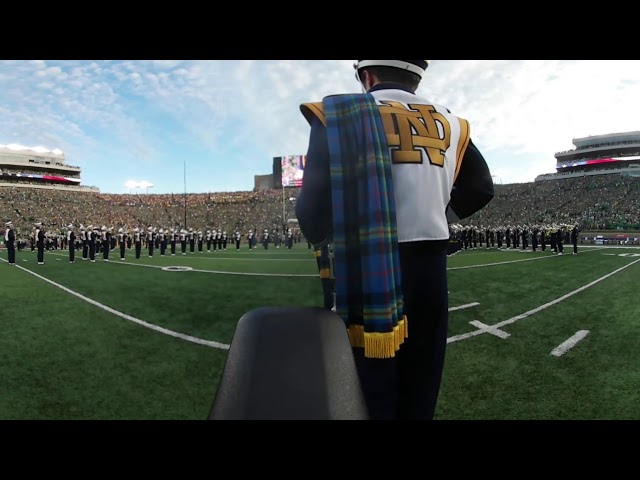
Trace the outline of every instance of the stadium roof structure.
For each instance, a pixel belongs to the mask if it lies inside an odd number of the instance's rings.
[[[72,189],[76,191],[90,191],[95,192],[100,191],[95,187],[82,186],[80,177],[81,167],[67,164],[64,152],[58,148],[52,149],[41,146],[30,147],[19,144],[0,144],[0,187],[36,188],[53,189],[59,188],[64,189]]]
[[[27,154],[30,152],[34,152],[38,154],[56,157],[64,159],[64,154],[61,150],[57,149],[51,150],[41,146],[31,147],[27,147],[17,144],[12,144],[4,145],[0,144],[0,151],[11,152],[11,153],[22,152]]]
[[[626,153],[635,153],[640,147],[640,131],[635,131],[631,132],[625,132],[574,138],[572,141],[576,148],[571,150],[556,153],[555,158],[560,162],[582,158],[606,155],[614,156]]]
[[[571,150],[556,153],[555,157],[557,161],[555,173],[544,174],[536,177],[536,181],[557,179],[588,175],[621,174],[636,175],[640,169],[640,131],[630,131],[583,137],[572,139],[573,143],[576,148]]]

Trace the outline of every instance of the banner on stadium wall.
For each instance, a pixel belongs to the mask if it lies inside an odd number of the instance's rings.
[[[49,175],[43,175],[28,173],[16,173],[0,172],[0,181],[4,178],[8,178],[25,180],[48,181],[54,181],[62,183],[66,183],[79,184],[82,180],[75,178],[61,177]]]

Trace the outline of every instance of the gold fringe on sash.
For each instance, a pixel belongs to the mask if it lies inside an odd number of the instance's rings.
[[[351,346],[365,349],[365,357],[370,358],[391,358],[395,357],[395,352],[399,350],[400,346],[408,336],[408,320],[405,314],[394,328],[392,332],[383,333],[375,332],[364,332],[364,327],[361,325],[350,325],[348,328],[348,335]]]

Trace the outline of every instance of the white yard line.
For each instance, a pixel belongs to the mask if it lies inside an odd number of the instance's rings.
[[[451,307],[447,310],[450,312],[464,309],[479,305],[481,304],[477,302],[473,302],[473,303],[466,304],[454,307]]]
[[[205,273],[256,276],[296,277],[317,277],[317,274],[285,274],[263,273],[218,271],[195,269],[189,271]],[[484,264],[455,267],[448,267],[447,270],[457,270],[509,264],[528,261],[532,261],[556,257],[558,255],[550,254],[552,255],[530,258]],[[114,250],[109,257],[113,257],[113,252],[116,252],[115,258],[109,258],[109,262],[163,269],[163,267],[138,263],[133,263],[119,260],[119,252]],[[303,259],[271,259],[245,258],[228,258],[218,257],[218,259],[223,260],[284,260],[304,261],[315,260],[315,258]],[[187,259],[190,258],[194,259],[199,258],[210,260],[214,260],[217,258],[194,256],[188,255],[176,254],[174,259],[183,258]],[[594,251],[612,247],[600,246],[589,247],[591,251]],[[52,255],[58,255],[68,257],[68,254],[48,252]],[[104,261],[100,258],[96,256],[96,261]],[[166,255],[161,258],[171,257],[170,255]],[[294,253],[298,255],[303,255],[300,253]],[[76,258],[78,258],[77,253],[76,249]],[[493,253],[491,252],[481,252],[484,253]]]
[[[448,338],[446,343],[451,343],[462,340],[485,333],[496,333],[500,327],[511,324],[535,314],[547,308],[557,304],[569,298],[574,295],[583,291],[602,281],[639,262],[640,258],[599,278],[579,288],[552,301],[506,320],[490,326],[482,326],[478,321],[477,330],[454,336]],[[505,338],[502,334],[501,330],[499,335]]]
[[[320,274],[295,274],[273,273],[264,273],[242,272],[222,271],[195,269],[185,270],[185,271],[215,274],[237,275],[252,276],[290,277],[318,277]],[[151,268],[162,269],[168,265],[152,265],[141,263],[137,263],[122,261],[117,256],[112,259],[111,254],[108,263],[113,264],[138,266]],[[96,257],[96,263],[104,262],[105,261],[101,258]],[[60,256],[64,256],[64,254],[53,253],[49,253],[49,255]]]
[[[566,299],[639,262],[638,259],[588,284],[545,304],[494,325],[487,325],[475,320],[469,323],[479,329],[447,338],[447,343],[453,343],[485,333],[489,333],[502,338],[507,338],[511,335],[499,329],[500,327],[511,324],[535,314]],[[117,311],[99,303],[20,266],[15,266],[50,283],[84,300],[121,317],[157,331],[193,342],[217,348],[228,349],[230,345],[200,339],[168,330],[143,321]],[[194,269],[189,271],[208,273],[238,275],[300,277],[317,277],[317,274],[285,274],[251,273],[202,270]],[[454,267],[447,269],[450,270],[507,264],[553,257],[558,255],[550,255],[550,257],[543,256],[534,258],[463,267]],[[124,264],[163,269],[163,266],[150,265],[123,261],[118,260],[109,261],[109,263]],[[479,305],[478,301],[473,303],[450,308],[449,311],[454,311]],[[593,251],[611,247],[598,247],[590,249]],[[63,254],[49,253],[58,256],[67,256]]]
[[[515,263],[522,262],[539,260],[543,259],[559,257],[557,254],[551,254],[547,256],[542,256],[530,258],[500,262],[497,262],[484,264],[474,265],[455,267],[448,267],[447,270],[455,270],[475,268],[490,266],[502,265]],[[607,247],[598,247],[591,250],[591,251],[595,251]]]
[[[561,356],[583,339],[589,334],[589,330],[580,330],[564,342],[554,349],[552,350],[551,355],[554,356],[559,357]]]
[[[218,257],[217,254],[212,254],[215,256],[210,256],[211,254],[207,252],[202,252],[207,254],[206,256],[194,255],[189,255],[183,256],[183,254],[172,256],[176,258],[191,259],[216,260],[250,261],[291,261],[306,262],[310,260],[315,260],[314,256],[309,254],[309,258],[249,258],[227,257]],[[170,255],[165,254],[165,257],[158,256],[162,258],[173,257]]]
[[[82,300],[108,312],[122,318],[140,325],[146,328],[177,338],[193,343],[224,350],[228,350],[230,345],[202,339],[177,332],[149,323],[114,309],[85,296],[47,278],[21,266],[15,264],[15,267],[28,273]],[[0,260],[7,262],[4,258]]]
[[[258,276],[285,277],[317,277],[319,274],[287,274],[265,273],[239,272],[193,269],[188,271],[205,273],[235,275]],[[558,255],[550,255],[531,258],[508,261],[457,267],[448,267],[447,270],[457,270],[509,264],[521,262],[538,260],[555,257]],[[115,263],[154,268],[164,268],[160,266],[120,261],[118,257],[114,259],[109,259],[109,263]],[[174,259],[183,258],[200,258],[212,260],[212,258],[200,257],[193,257],[176,255]],[[52,255],[69,256],[63,254],[53,253],[48,253]],[[598,247],[591,250],[594,251],[607,247]],[[96,261],[104,261],[100,258],[96,257]],[[314,260],[314,258],[307,259],[303,261]],[[235,260],[249,260],[247,259],[232,259]]]
[[[316,259],[312,254],[305,255],[309,258],[259,258],[261,254],[252,256],[240,257],[236,256],[232,257],[221,257],[213,250],[210,252],[194,252],[192,255],[189,251],[185,256],[181,252],[177,252],[174,256],[167,252],[166,251],[164,257],[158,251],[154,251],[153,258],[172,258],[214,260],[262,261],[296,261],[300,262]],[[119,259],[120,249],[115,250],[111,251],[110,258],[114,252]],[[135,257],[135,253],[133,252],[127,251],[129,257]],[[141,257],[148,257],[148,251],[146,254],[143,250]],[[224,255],[230,254],[225,251]],[[284,254],[287,255],[294,255],[292,254]]]

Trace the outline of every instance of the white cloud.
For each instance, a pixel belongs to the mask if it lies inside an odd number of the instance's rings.
[[[141,188],[143,189],[150,188],[154,186],[153,183],[144,180],[142,181],[129,180],[124,184],[127,189],[137,189]]]
[[[237,160],[242,169],[238,176],[269,172],[272,156],[306,153],[310,128],[299,111],[300,103],[318,101],[328,94],[361,91],[352,69],[353,60],[278,60],[198,61],[176,60],[146,61],[36,61],[0,61],[0,143],[42,144],[60,148],[69,155],[78,155],[76,163],[106,157],[152,162],[164,155],[165,145],[178,145],[187,150],[196,145],[202,158],[226,158],[235,152],[254,151],[259,158],[244,156]],[[537,174],[553,171],[556,152],[573,148],[571,141],[574,137],[640,129],[636,117],[640,107],[640,61],[494,60],[448,61],[434,60],[417,92],[470,121],[473,141],[480,147],[491,167],[504,182],[533,180]]]
[[[489,150],[509,148],[516,153],[535,153],[552,157],[555,152],[573,148],[571,139],[589,134],[603,134],[637,129],[636,113],[640,107],[640,84],[638,84],[640,65],[638,61],[554,61],[541,61],[459,62],[452,66],[434,61],[432,75],[442,75],[433,79],[433,88],[454,112],[469,119],[472,126],[472,138]],[[447,84],[448,73],[453,70],[457,82],[452,85]]]

